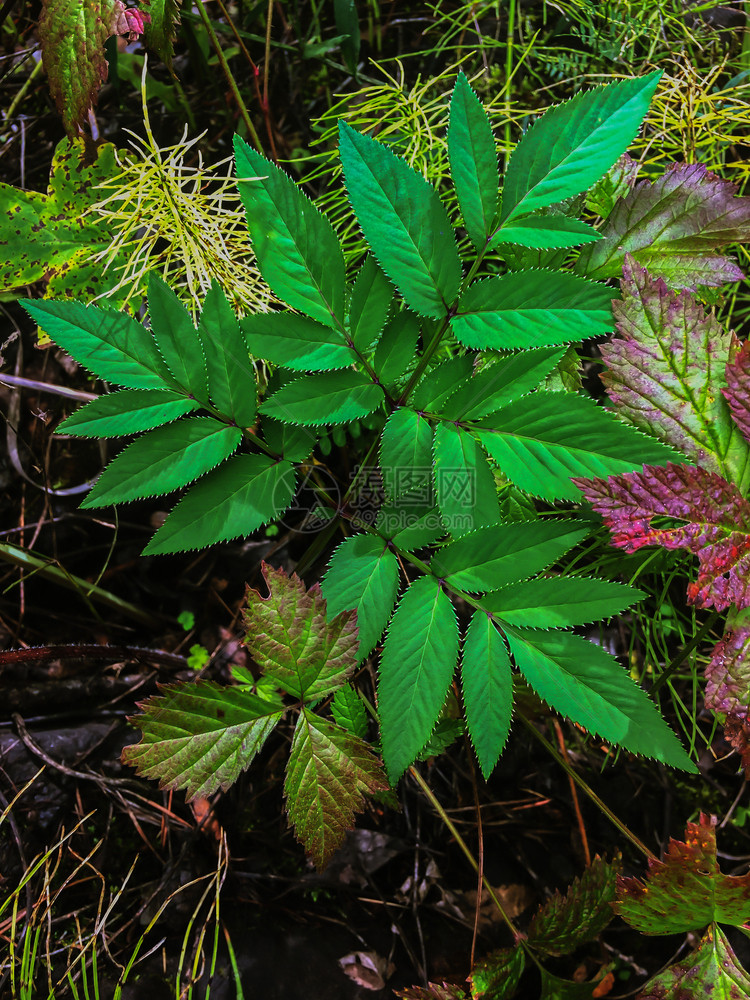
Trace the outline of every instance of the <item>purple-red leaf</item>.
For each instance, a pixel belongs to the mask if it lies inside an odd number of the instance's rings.
[[[734,421],[748,442],[750,439],[750,342],[745,341],[732,359],[727,362],[725,370],[726,387],[721,390],[729,406]]]
[[[705,702],[707,707],[716,712],[729,715],[746,716],[750,705],[750,609],[745,608],[740,610],[732,609],[727,618],[724,635],[714,648],[711,660],[705,670],[707,682],[705,692]]]
[[[750,994],[750,979],[740,965],[727,939],[719,927],[713,926],[708,931],[697,949],[650,980],[638,995],[636,1000],[691,1000],[698,997],[707,1000],[745,1000]]]
[[[632,553],[646,545],[659,545],[668,549],[687,549],[699,558],[698,580],[688,586],[688,602],[700,607],[714,607],[721,612],[732,603],[742,608],[750,605],[750,504],[733,485],[714,473],[692,466],[668,464],[664,467],[644,466],[643,471],[612,476],[605,479],[573,479],[575,484],[603,517],[606,525],[613,531],[612,543]],[[656,517],[666,517],[678,522],[674,526],[656,527],[652,523]]]
[[[670,286],[694,289],[698,285],[717,286],[742,279],[743,275],[735,261],[714,251],[733,243],[746,243],[750,235],[750,197],[736,197],[737,186],[710,173],[703,164],[674,164],[654,183],[644,180],[615,205],[601,232],[603,239],[582,251],[577,270],[593,279],[620,275],[626,253],[631,253],[639,264],[647,267],[652,275],[664,278]]]

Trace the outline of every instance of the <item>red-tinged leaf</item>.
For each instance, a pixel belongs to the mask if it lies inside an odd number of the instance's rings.
[[[732,604],[742,607],[750,606],[750,502],[744,499],[736,487],[715,474],[697,467],[668,464],[664,467],[644,466],[643,471],[612,476],[605,479],[577,479],[573,480],[613,532],[612,543],[631,553],[647,545],[659,545],[668,549],[687,549],[699,558],[698,580],[688,586],[688,601],[699,607],[714,607],[720,611]],[[682,523],[672,527],[654,527],[651,522],[658,517],[667,517]]]
[[[483,961],[477,964],[470,975],[471,997],[475,1000],[482,998],[489,1000],[509,1000],[515,993],[525,967],[525,953],[521,946],[514,948],[503,948],[490,953]]]
[[[402,1000],[466,1000],[466,995],[463,989],[456,985],[444,982],[444,984],[430,983],[425,987],[420,986],[412,987],[402,990],[394,991],[394,995]]]
[[[734,243],[746,243],[750,237],[750,197],[736,197],[737,186],[707,171],[703,164],[674,164],[654,183],[644,180],[616,204],[601,232],[603,239],[583,251],[577,266],[577,272],[596,279],[620,275],[626,253],[631,253],[639,264],[647,267],[652,275],[664,278],[670,286],[693,289],[698,285],[717,286],[742,279],[743,273],[733,260],[713,252]]]
[[[745,341],[740,349],[731,360],[727,362],[725,371],[726,387],[721,390],[729,406],[734,421],[746,440],[750,442],[750,342]]]
[[[723,637],[715,646],[711,660],[705,670],[707,682],[704,696],[707,707],[716,712],[746,717],[750,709],[750,608],[738,610],[734,607],[728,614]]]
[[[724,729],[724,738],[733,748],[740,757],[741,763],[746,779],[750,778],[750,720],[747,716],[739,717],[730,713],[725,722]]]
[[[284,787],[289,817],[297,836],[311,856],[317,868],[322,869],[344,840],[346,833],[354,825],[354,814],[364,809],[364,796],[387,790],[388,786],[381,765],[364,742],[353,734],[303,708],[299,716],[294,734]]]
[[[750,875],[728,876],[721,872],[718,865],[715,832],[716,818],[701,813],[698,823],[687,823],[685,842],[671,839],[663,861],[649,859],[649,872],[645,879],[618,877],[615,910],[623,919],[644,934],[655,935],[677,934],[704,927],[713,921],[738,927],[750,920]]]
[[[44,66],[48,76],[50,89],[68,135],[76,136],[96,99],[101,84],[106,80],[107,62],[104,56],[104,44],[109,37],[116,34],[128,35],[132,40],[142,34],[149,15],[132,8],[126,8],[122,0],[43,0],[39,29]]]
[[[697,949],[650,980],[637,996],[636,1000],[718,1000],[745,1000],[750,994],[750,979],[739,963],[726,937],[719,927],[713,926],[707,932]]]
[[[274,570],[263,562],[262,570],[269,592],[267,599],[248,587],[244,620],[247,631],[246,644],[264,673],[291,695],[306,700],[316,699],[333,692],[344,685],[356,667],[358,642],[355,611],[343,611],[330,622],[326,620],[326,603],[317,584],[308,591],[295,573],[290,577],[282,570]]]
[[[614,915],[611,905],[615,898],[616,881],[621,865],[618,857],[612,864],[596,857],[579,878],[575,879],[564,895],[557,892],[535,913],[528,930],[528,938],[531,945],[551,954],[567,954],[575,950],[580,944],[593,938],[608,925]]]
[[[645,431],[677,449],[704,469],[731,479],[733,470],[743,471],[748,461],[748,446],[733,423],[728,405],[718,391],[725,383],[724,368],[732,347],[733,335],[721,327],[713,313],[707,314],[702,305],[687,292],[672,293],[662,279],[652,279],[644,268],[639,267],[631,256],[626,255],[621,286],[623,300],[612,303],[618,334],[600,349],[607,368],[601,377],[618,414]]]

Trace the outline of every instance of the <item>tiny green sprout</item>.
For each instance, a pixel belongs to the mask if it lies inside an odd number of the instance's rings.
[[[190,649],[187,661],[188,667],[197,671],[203,669],[209,661],[210,657],[207,649],[199,644],[194,644]]]
[[[187,632],[193,629],[195,625],[195,617],[192,611],[182,611],[177,619],[180,626]]]

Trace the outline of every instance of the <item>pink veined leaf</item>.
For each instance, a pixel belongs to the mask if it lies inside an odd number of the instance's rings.
[[[97,97],[100,86],[106,80],[107,62],[104,56],[104,44],[109,37],[116,34],[126,34],[131,41],[141,35],[150,16],[136,8],[127,8],[121,0],[43,0],[43,8],[39,23],[39,29],[44,65],[49,81],[50,90],[61,116],[67,133],[71,136],[77,135]]]
[[[750,442],[750,342],[745,341],[732,359],[727,362],[725,371],[726,385],[721,391],[729,406],[734,421],[744,436],[746,440]]]
[[[705,670],[707,681],[705,692],[706,707],[716,712],[728,715],[733,714],[739,718],[747,716],[750,707],[750,609],[744,608],[740,610],[735,608],[731,610],[727,618],[724,635],[715,647],[710,661]]]
[[[699,607],[714,607],[720,611],[734,604],[741,608],[750,606],[750,505],[737,488],[716,474],[697,467],[671,464],[664,467],[644,466],[643,471],[612,476],[605,479],[573,479],[575,484],[613,532],[612,543],[631,553],[647,545],[659,545],[667,549],[686,549],[699,558],[698,580],[688,586],[688,601]],[[654,526],[653,520],[664,517],[681,523],[666,527]]]

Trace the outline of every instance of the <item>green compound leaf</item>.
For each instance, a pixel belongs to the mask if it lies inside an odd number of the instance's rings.
[[[366,743],[351,733],[303,708],[296,723],[284,786],[288,814],[297,836],[319,869],[323,868],[343,841],[347,830],[353,826],[355,813],[364,809],[364,796],[388,789],[381,766]]]
[[[257,393],[255,375],[241,328],[233,310],[222,288],[216,281],[212,281],[211,287],[205,298],[198,327],[206,352],[209,390],[212,402],[223,415],[231,418],[241,427],[251,427],[255,420],[257,405]]]
[[[107,438],[138,433],[168,423],[198,408],[198,403],[168,390],[130,390],[126,389],[99,397],[79,409],[57,426],[56,432],[75,436]]]
[[[423,576],[414,581],[401,599],[389,627],[380,665],[378,692],[378,707],[381,724],[383,758],[391,783],[395,783],[407,767],[412,763],[428,740],[438,719],[456,665],[458,650],[458,627],[452,603],[433,577]]]
[[[510,1000],[515,994],[525,967],[525,954],[522,947],[518,947],[499,949],[492,952],[473,969],[469,978],[471,985],[471,996],[476,1000],[483,998],[490,1000]]]
[[[299,371],[323,371],[348,367],[355,361],[355,356],[340,333],[299,314],[277,312],[246,316],[240,323],[250,354],[280,366]]]
[[[250,764],[283,714],[283,706],[278,698],[262,699],[246,691],[205,681],[162,687],[162,693],[139,704],[143,712],[129,720],[142,731],[141,743],[125,747],[122,754],[123,763],[136,767],[140,776],[159,779],[161,788],[185,789],[189,799],[211,795],[220,789],[227,789]]]
[[[656,465],[679,460],[679,455],[670,448],[619,422],[614,415],[599,407],[589,398],[569,393],[540,392],[513,402],[488,418],[493,427],[492,431],[478,430],[478,439],[505,475],[521,489],[548,500],[579,498],[581,491],[569,481],[572,476],[603,477],[639,468],[645,463]]]
[[[620,81],[585,92],[547,111],[524,135],[511,156],[503,187],[501,221],[509,221],[578,194],[590,187],[605,173],[625,150],[637,133],[662,74],[657,71],[643,77]]]
[[[750,995],[750,978],[740,964],[728,940],[720,928],[714,925],[708,929],[698,948],[650,980],[638,994],[638,1000],[678,1000],[682,998],[704,997],[719,1000],[743,1000]]]
[[[594,242],[602,238],[598,232],[587,224],[577,219],[561,215],[535,215],[530,217],[515,220],[512,224],[505,225],[496,232],[491,241],[491,246],[495,248],[504,244],[508,244],[535,249],[547,249],[568,248]]]
[[[536,692],[553,708],[595,735],[635,753],[651,757],[671,766],[695,773],[697,769],[643,690],[635,684],[613,657],[600,647],[577,635],[562,631],[548,632],[512,627],[505,632],[516,664]]]
[[[373,368],[382,384],[388,387],[399,381],[409,367],[415,360],[420,332],[419,320],[415,314],[407,311],[400,311],[386,325],[374,353]]]
[[[431,426],[427,419],[408,407],[400,407],[391,414],[382,433],[380,453],[380,465],[385,492],[390,499],[417,489],[422,491],[432,483],[432,444],[433,434]]]
[[[450,221],[437,193],[425,179],[386,147],[371,138],[356,131],[341,120],[339,124],[339,148],[349,200],[367,241],[382,268],[401,293],[408,306],[416,312],[437,318],[443,317],[458,292],[461,276],[461,265]]]
[[[544,270],[529,270],[490,278],[473,284],[460,299],[457,314],[451,321],[451,329],[458,340],[467,347],[478,349],[506,349],[550,346],[581,340],[613,331],[614,325],[611,303],[618,291],[564,272]]]
[[[234,457],[192,487],[178,504],[144,550],[144,554],[163,554],[207,547],[218,542],[249,535],[262,525],[281,515],[289,506],[295,491],[295,475],[293,466],[287,461],[278,462],[266,456],[241,454]]]
[[[499,179],[496,148],[490,123],[485,111],[463,72],[459,72],[451,100],[448,133],[448,152],[452,177],[467,232],[476,249],[484,245],[492,230],[498,210]]]
[[[371,651],[380,638],[393,610],[398,592],[399,576],[397,558],[381,538],[366,533],[348,537],[334,552],[322,584],[322,592],[328,604],[329,614],[335,615],[347,609],[356,609],[359,640],[357,660],[362,661]]]
[[[472,435],[451,423],[441,422],[436,427],[434,437],[434,472],[437,500],[445,527],[454,538],[480,527],[495,524],[500,518],[496,485],[484,453]]]
[[[175,294],[156,273],[149,274],[147,295],[152,335],[161,354],[180,388],[203,403],[208,401],[208,376],[207,361],[203,344],[187,309]]]
[[[614,913],[611,905],[614,901],[618,875],[621,865],[618,857],[612,864],[607,862],[597,856],[578,878],[573,881],[564,895],[557,892],[539,908],[532,919],[528,932],[529,944],[549,954],[561,955],[571,953],[580,945],[596,937],[612,920]]]
[[[344,323],[345,287],[345,269],[342,251],[330,222],[312,203],[285,172],[235,136],[234,143],[239,189],[245,209],[251,239],[261,274],[276,295],[288,305],[327,326],[336,327]]]
[[[259,407],[261,412],[284,422],[305,425],[318,425],[344,423],[371,413],[384,402],[383,391],[365,374],[351,370],[340,371],[303,376],[285,384]]]
[[[150,431],[133,442],[107,466],[82,504],[81,508],[89,508],[165,494],[184,486],[208,472],[229,457],[239,444],[242,436],[240,429],[225,424],[210,417],[196,416]]]
[[[497,762],[508,737],[512,718],[513,698],[513,684],[510,660],[503,638],[483,609],[473,614],[464,642],[461,663],[461,674],[464,709],[469,732],[484,778],[488,779]]]
[[[290,577],[282,570],[275,570],[262,562],[262,571],[269,593],[266,599],[248,586],[244,623],[248,634],[245,642],[259,666],[281,688],[295,697],[307,701],[318,699],[335,691],[346,683],[356,667],[357,632],[356,617],[354,611],[345,611],[332,618],[327,617],[327,604],[317,584],[308,591],[295,573]]]
[[[21,303],[32,318],[45,329],[55,342],[94,375],[118,385],[137,389],[174,387],[174,382],[149,332],[135,320],[126,314],[93,306],[86,306],[79,301],[31,300],[22,299]]]
[[[718,867],[716,837],[716,817],[701,813],[698,823],[687,823],[685,842],[672,839],[662,861],[650,860],[648,874],[644,880],[632,877],[618,877],[615,912],[643,934],[662,935],[682,933],[704,927],[709,923],[716,922],[739,927],[750,920],[750,875],[725,876]]]
[[[440,412],[441,408],[445,402],[456,390],[459,385],[471,377],[473,368],[473,358],[469,355],[462,355],[443,362],[426,373],[417,385],[411,395],[410,403],[416,410],[432,412]]]
[[[509,624],[537,628],[565,627],[589,623],[618,614],[644,597],[642,592],[620,583],[588,578],[559,576],[551,578],[542,578],[520,582],[485,596],[482,601],[482,607]]]
[[[356,278],[350,301],[348,322],[353,344],[358,351],[365,352],[376,342],[385,324],[394,295],[394,289],[372,255],[368,254]]]
[[[453,586],[472,592],[492,591],[530,576],[548,567],[587,535],[589,529],[571,520],[541,520],[504,524],[481,528],[451,543],[436,553],[431,562],[431,571]]]
[[[536,388],[552,371],[565,354],[565,349],[547,348],[529,350],[505,357],[494,359],[461,386],[442,404],[441,413],[452,421],[477,420],[494,412],[503,406]]]
[[[368,726],[368,716],[364,703],[352,686],[348,684],[337,690],[331,703],[331,710],[334,720],[339,727],[346,730],[361,739],[366,738]]]

